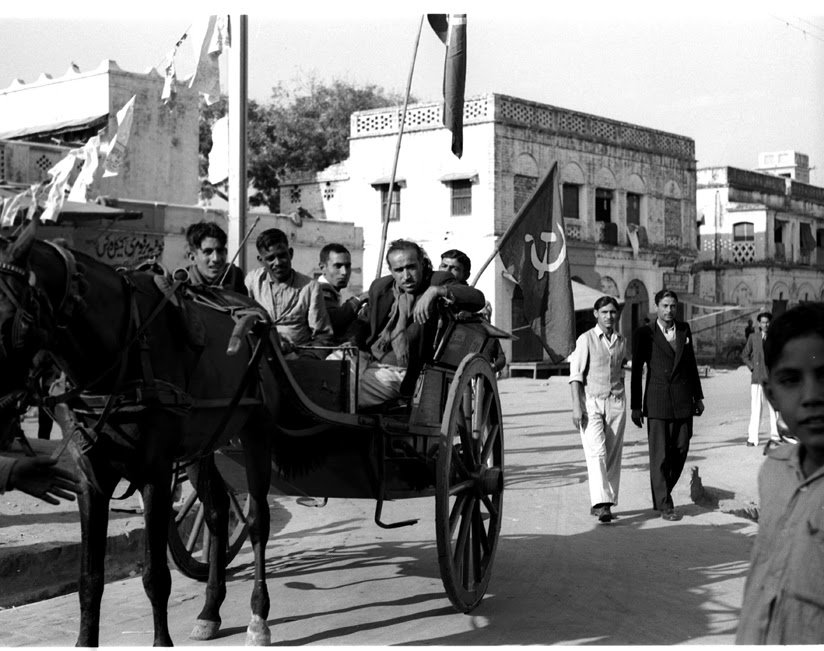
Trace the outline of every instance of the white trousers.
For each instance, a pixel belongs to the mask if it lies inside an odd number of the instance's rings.
[[[757,447],[759,444],[759,432],[764,403],[768,406],[769,416],[770,438],[775,441],[780,439],[777,427],[777,413],[769,402],[764,394],[762,385],[759,383],[751,384],[751,411],[748,432],[748,441]]]
[[[587,466],[591,505],[603,503],[617,504],[620,480],[624,432],[626,420],[626,406],[624,397],[595,398],[587,395],[585,401],[587,420],[586,428],[580,430]]]

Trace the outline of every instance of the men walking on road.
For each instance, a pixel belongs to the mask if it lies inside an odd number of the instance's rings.
[[[623,363],[625,347],[625,338],[614,330],[618,315],[618,304],[615,298],[604,295],[594,303],[595,326],[578,337],[575,350],[570,360],[570,378],[574,425],[580,432],[586,460],[592,513],[604,524],[612,520],[611,507],[617,504],[622,458],[623,440],[626,418]]]
[[[769,412],[770,440],[767,445],[776,445],[781,443],[777,425],[777,413],[765,396],[762,384],[768,379],[764,355],[764,346],[772,316],[770,312],[763,312],[757,315],[758,330],[750,334],[740,356],[751,372],[751,411],[748,432],[747,447],[759,446],[759,433],[761,417],[764,403],[766,403]]]
[[[688,454],[693,428],[693,415],[700,416],[704,412],[703,397],[692,341],[692,335],[689,325],[675,320],[678,298],[675,292],[666,289],[658,291],[654,297],[657,313],[655,323],[638,327],[633,336],[633,353],[631,377],[631,419],[636,426],[642,427],[645,415],[647,419],[650,465],[650,476],[653,506],[665,520],[674,521],[682,517],[674,509],[671,493],[681,474]],[[641,384],[644,364],[647,368],[646,385],[642,395]]]

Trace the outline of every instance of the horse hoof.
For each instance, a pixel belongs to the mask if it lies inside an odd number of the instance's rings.
[[[269,627],[265,620],[259,616],[253,614],[247,629],[246,642],[246,646],[269,646],[271,643],[271,636]]]
[[[209,640],[215,638],[220,628],[221,621],[213,621],[201,619],[198,619],[188,639],[197,640]]]

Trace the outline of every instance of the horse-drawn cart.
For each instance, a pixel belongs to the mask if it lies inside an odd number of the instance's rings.
[[[356,413],[357,383],[347,367],[356,360],[285,360],[274,331],[270,332],[263,363],[264,386],[280,386],[281,406],[273,444],[277,458],[293,460],[291,473],[276,466],[272,483],[284,495],[322,498],[370,498],[376,500],[375,523],[386,528],[413,525],[416,519],[387,523],[382,520],[383,501],[435,495],[436,537],[441,576],[447,595],[457,611],[468,612],[479,604],[489,583],[501,525],[504,481],[503,461],[504,447],[503,423],[495,373],[490,361],[496,339],[509,336],[478,317],[459,318],[444,312],[433,362],[424,368],[411,403],[401,403]],[[186,576],[206,580],[211,536],[203,521],[202,508],[182,471],[176,473],[178,488],[170,529],[169,556]],[[245,541],[244,519],[247,507],[241,449],[230,444],[217,453],[217,464],[230,494],[229,563]]]

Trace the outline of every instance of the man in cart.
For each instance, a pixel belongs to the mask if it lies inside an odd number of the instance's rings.
[[[273,228],[261,232],[256,241],[258,259],[262,266],[246,275],[245,284],[250,296],[266,309],[278,331],[284,351],[288,355],[322,358],[329,354],[327,348],[332,346],[333,331],[318,282],[312,278],[296,271],[292,267],[293,250],[285,233],[279,229]]]
[[[242,294],[247,293],[244,283],[244,275],[241,269],[227,261],[227,247],[228,237],[224,230],[215,222],[202,221],[189,226],[186,231],[188,254],[191,263],[186,269],[189,275],[189,281],[192,285],[203,286],[218,286],[227,288]]]
[[[391,273],[373,281],[368,292],[368,304],[350,328],[347,339],[362,351],[360,367],[358,408],[364,408],[411,397],[416,383],[424,364],[431,360],[438,321],[437,301],[442,300],[454,309],[476,312],[484,308],[485,300],[482,292],[459,281],[448,271],[433,271],[431,260],[418,244],[409,240],[399,239],[390,243],[385,259]]]
[[[368,296],[365,292],[358,296],[351,296],[344,298],[342,291],[348,287],[351,276],[351,254],[346,247],[338,243],[328,243],[320,250],[319,265],[321,274],[318,278],[326,309],[330,319],[336,341],[342,341],[349,327],[357,317],[359,311],[365,303]]]

